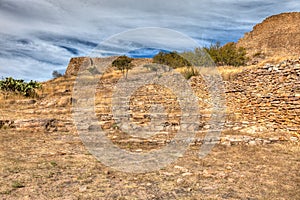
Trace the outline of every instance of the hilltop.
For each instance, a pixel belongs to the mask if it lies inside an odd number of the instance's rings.
[[[265,59],[271,59],[276,57],[287,58],[295,57],[300,55],[300,30],[299,26],[300,22],[300,12],[292,12],[290,13],[284,13],[276,15],[271,16],[267,18],[260,23],[254,26],[252,31],[245,33],[244,37],[239,40],[237,44],[239,46],[245,47],[248,53],[248,56],[255,62]]]

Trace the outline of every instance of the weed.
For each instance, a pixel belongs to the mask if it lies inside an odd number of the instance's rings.
[[[4,190],[6,191],[1,191],[0,194],[8,195],[11,194],[12,190]]]
[[[14,181],[11,186],[13,187],[11,188],[18,189],[16,188],[21,188],[25,187],[25,185],[17,181]]]
[[[47,178],[52,178],[53,177],[55,173],[54,172],[50,172],[47,174]]]
[[[57,163],[55,161],[51,161],[50,163],[53,167],[57,166]]]
[[[183,76],[188,80],[193,76],[199,76],[199,74],[200,74],[198,70],[193,67],[189,67],[185,69],[182,73]]]

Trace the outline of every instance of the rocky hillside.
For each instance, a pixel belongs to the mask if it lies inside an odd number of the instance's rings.
[[[300,55],[300,30],[299,26],[300,22],[300,12],[293,12],[291,13],[284,13],[268,17],[261,23],[255,25],[252,31],[245,34],[243,38],[238,41],[238,45],[246,48],[249,56],[254,61],[258,61],[262,59],[274,57],[282,57],[286,58]]]

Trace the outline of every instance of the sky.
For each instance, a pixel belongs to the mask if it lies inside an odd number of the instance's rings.
[[[137,28],[150,27],[165,28],[179,32],[193,39],[201,46],[206,46],[219,41],[223,44],[232,41],[236,42],[239,38],[243,37],[244,33],[252,30],[253,26],[269,16],[283,12],[300,11],[300,0],[286,0],[282,1],[266,0],[261,1],[255,0],[0,0],[0,78],[11,76],[19,79],[44,81],[50,79],[54,70],[64,73],[71,57],[88,56],[98,44],[119,33]],[[146,55],[149,49],[142,53]]]

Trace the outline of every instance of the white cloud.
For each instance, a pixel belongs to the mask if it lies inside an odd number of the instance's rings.
[[[201,0],[197,1],[193,0],[172,0],[167,1],[155,0],[88,0],[84,1],[80,0],[0,0],[0,76],[11,76],[29,79],[44,80],[50,78],[53,70],[63,70],[67,65],[70,58],[74,56],[86,55],[100,42],[114,34],[134,28],[143,27],[160,27],[173,29],[183,33],[193,38],[202,44],[208,44],[217,40],[222,42],[235,41],[241,37],[244,32],[251,30],[252,26],[270,15],[291,11],[300,11],[300,2],[291,0],[283,1],[264,0],[266,1],[251,0]]]

